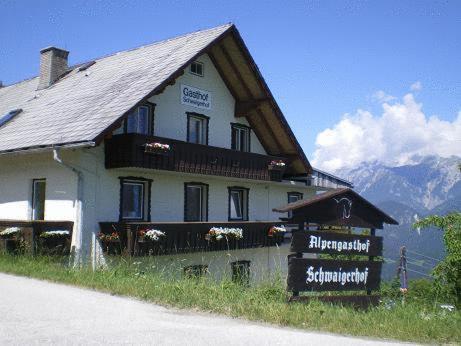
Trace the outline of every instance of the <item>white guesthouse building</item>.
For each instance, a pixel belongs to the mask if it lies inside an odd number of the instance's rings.
[[[267,233],[267,228],[286,215],[273,212],[273,208],[301,199],[307,199],[328,184],[315,184],[321,174],[323,179],[333,178],[336,186],[348,186],[347,182],[317,171],[313,180],[313,170],[235,27],[231,25],[224,25],[107,56],[84,64],[67,66],[68,52],[53,46],[40,51],[40,75],[0,89],[0,220],[60,220],[73,222],[72,245],[75,252],[96,258],[100,247],[96,237],[104,227],[122,232],[132,225],[131,230],[151,224],[151,228],[182,229],[190,237],[182,241],[192,248],[190,234],[201,226],[201,232],[214,226],[239,227],[246,231]],[[245,247],[258,247],[262,244],[252,239]],[[239,259],[247,260],[244,249]]]

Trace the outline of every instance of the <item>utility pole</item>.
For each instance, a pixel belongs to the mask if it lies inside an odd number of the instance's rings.
[[[399,265],[397,269],[397,275],[400,281],[400,290],[403,294],[402,299],[402,303],[404,303],[405,299],[405,294],[407,293],[408,289],[407,265],[406,251],[406,248],[407,247],[403,246],[400,249],[400,260]]]

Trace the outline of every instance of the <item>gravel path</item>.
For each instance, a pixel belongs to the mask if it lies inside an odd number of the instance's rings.
[[[307,332],[212,315],[172,309],[136,300],[63,285],[0,273],[0,345],[20,345],[53,344],[57,345],[132,344],[177,345],[345,345],[386,345],[390,342],[346,337],[323,333]]]

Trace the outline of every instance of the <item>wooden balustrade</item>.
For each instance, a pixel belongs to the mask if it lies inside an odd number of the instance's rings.
[[[287,159],[279,157],[251,153],[192,143],[166,138],[136,134],[123,134],[114,136],[105,141],[105,168],[115,168],[132,167],[147,168],[192,173],[261,180],[281,180],[281,175],[270,174],[269,166],[272,160],[281,160],[288,163]],[[145,145],[148,143],[159,143],[169,145],[169,150],[146,150]]]
[[[49,254],[69,254],[72,236],[73,222],[71,221],[60,221],[38,220],[0,220],[0,231],[10,227],[17,227],[21,230],[19,235],[6,238],[0,238],[0,251],[15,252],[26,252],[30,254],[42,253]],[[65,237],[52,238],[44,239],[39,236],[44,232],[51,231],[56,231],[59,230],[65,230],[69,232],[69,235]]]
[[[283,234],[279,234],[270,238],[268,233],[271,226],[282,224],[279,222],[192,222],[170,223],[135,223],[101,222],[100,226],[102,234],[109,234],[116,232],[120,239],[114,247],[114,244],[103,244],[106,250],[115,254],[119,253],[118,249],[130,255],[145,255],[149,254],[156,255],[196,252],[221,251],[227,250],[252,248],[272,246],[278,245],[283,242]],[[242,228],[244,236],[240,239],[235,239],[230,237],[219,240],[207,240],[206,235],[212,227]],[[139,230],[155,229],[164,232],[165,236],[158,241],[140,241]]]

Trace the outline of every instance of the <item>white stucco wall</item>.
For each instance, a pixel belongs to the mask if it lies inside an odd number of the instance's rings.
[[[228,221],[228,186],[237,186],[249,188],[249,221],[277,221],[283,214],[272,212],[272,208],[287,204],[287,193],[293,191],[304,193],[304,198],[315,195],[315,189],[300,183],[285,183],[267,182],[226,177],[221,177],[156,170],[142,169],[116,169],[106,170],[103,165],[103,147],[88,150],[88,155],[93,158],[91,169],[98,171],[97,193],[93,192],[95,203],[96,224],[101,221],[117,221],[119,217],[120,185],[119,177],[138,177],[152,180],[151,193],[151,222],[182,222],[184,218],[184,182],[201,182],[209,185],[209,221]]]
[[[246,180],[234,178],[197,175],[156,170],[138,169],[104,169],[104,147],[100,146],[92,149],[62,150],[60,154],[64,162],[70,164],[82,172],[84,185],[83,198],[83,207],[82,234],[77,234],[75,226],[72,245],[82,249],[84,257],[88,256],[90,251],[95,251],[93,255],[98,254],[99,248],[92,248],[90,244],[96,244],[95,238],[99,230],[99,222],[119,220],[120,184],[119,177],[130,176],[152,179],[151,194],[151,222],[182,222],[184,217],[184,182],[201,182],[209,185],[209,221],[228,221],[228,186],[241,186],[249,189],[249,221],[278,221],[282,214],[272,212],[272,208],[287,204],[287,192],[292,191],[302,192],[305,198],[315,194],[315,189],[298,183],[281,183]],[[76,221],[77,178],[75,173],[53,161],[52,152],[43,153],[0,156],[0,219],[30,220],[31,213],[32,179],[46,178],[45,220],[65,220]],[[248,249],[244,253],[255,257]],[[196,261],[192,255],[191,260]],[[213,262],[212,258],[206,260]]]
[[[76,178],[74,174],[53,161],[51,152],[38,154],[6,155],[0,156],[0,219],[30,220],[32,212],[32,180],[46,178],[46,184],[45,219],[50,220],[73,220],[75,216],[74,206],[76,195]]]
[[[154,120],[154,134],[158,136],[187,141],[187,117],[186,112],[196,112],[210,117],[209,124],[209,145],[225,148],[231,148],[231,123],[239,123],[250,126],[245,118],[234,118],[235,100],[227,88],[213,64],[207,55],[202,55],[197,61],[204,63],[204,77],[194,75],[189,72],[189,68],[186,68],[183,75],[177,79],[175,84],[166,88],[162,94],[152,97],[149,101],[156,104]],[[180,104],[180,94],[181,83],[187,85],[212,92],[212,110],[206,110],[187,105]],[[253,131],[251,131],[251,152],[267,154]]]
[[[94,149],[64,150],[61,153],[63,160],[81,170],[84,176],[84,196],[85,228],[97,231],[99,221],[116,221],[119,217],[120,184],[119,177],[130,176],[152,179],[151,196],[151,221],[182,221],[184,216],[184,182],[200,182],[209,184],[209,221],[226,221],[228,217],[228,186],[238,186],[249,188],[249,220],[254,221],[263,221],[278,220],[281,214],[272,212],[272,208],[287,204],[287,192],[296,191],[304,193],[304,198],[315,194],[314,188],[298,184],[266,182],[239,179],[235,178],[197,175],[156,170],[138,169],[119,169],[105,170],[104,165],[104,157],[103,146]],[[0,219],[10,219],[27,220],[31,218],[32,179],[46,178],[45,220],[75,220],[75,203],[77,195],[77,179],[74,173],[53,161],[51,152],[46,153],[30,155],[0,156]]]

